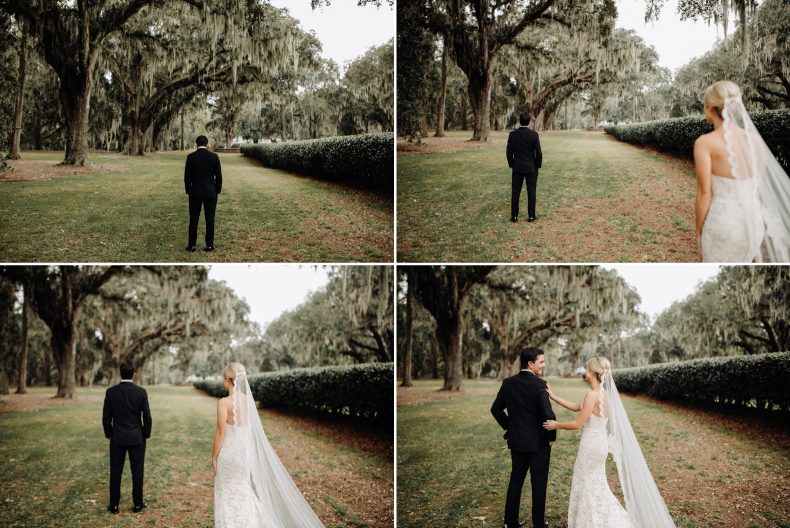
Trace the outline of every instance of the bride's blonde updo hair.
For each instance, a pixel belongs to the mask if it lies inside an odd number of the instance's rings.
[[[226,366],[223,370],[223,377],[230,380],[235,382],[237,375],[245,373],[246,371],[243,365],[237,362],[232,362]]]
[[[713,108],[718,116],[723,119],[722,111],[724,106],[725,100],[729,98],[741,98],[741,91],[737,84],[731,81],[723,80],[715,83],[707,88],[703,95],[703,104],[707,107]]]
[[[596,357],[589,359],[586,365],[587,369],[595,374],[599,382],[602,381],[603,375],[606,370],[611,370],[611,364],[609,360],[603,357]]]

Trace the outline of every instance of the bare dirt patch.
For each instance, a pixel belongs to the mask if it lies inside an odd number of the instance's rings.
[[[421,139],[421,145],[401,139],[397,140],[397,151],[402,152],[432,154],[430,153],[446,153],[479,148],[486,148],[495,145],[500,145],[504,146],[507,142],[503,140],[489,138],[489,140],[484,142],[476,141],[471,141],[467,138],[448,137],[440,138],[429,137]]]
[[[88,396],[83,396],[72,398],[55,398],[50,395],[38,394],[11,394],[0,397],[0,413],[8,413],[30,411],[49,408],[60,407],[76,403],[82,403],[96,401],[100,401],[100,397]],[[51,390],[55,391],[55,387]]]
[[[283,422],[266,421],[264,411],[264,426],[270,436],[281,435],[288,438],[287,445],[274,447],[308,501],[317,505],[317,513],[326,526],[342,526],[367,525],[371,527],[383,527],[392,526],[394,513],[394,495],[392,471],[380,475],[370,467],[360,467],[359,458],[349,451],[337,452],[336,448],[315,434],[322,435],[321,429],[314,429],[314,424],[306,428],[307,422],[296,419]],[[347,517],[338,512],[332,501],[342,504],[354,513]],[[324,460],[334,460],[332,467],[320,467]],[[309,435],[299,434],[309,430]],[[354,517],[358,518],[358,523],[353,522]]]
[[[82,167],[78,166],[66,166],[58,165],[59,162],[42,160],[26,160],[11,160],[7,162],[13,170],[4,171],[0,172],[0,182],[37,181],[44,181],[66,176],[83,175],[90,174],[103,173],[126,172],[127,168],[121,165],[91,165]]]
[[[271,415],[287,422],[296,428],[300,428],[317,432],[341,444],[350,446],[369,453],[392,459],[394,454],[391,425],[388,429],[376,424],[370,424],[363,422],[340,419],[329,421],[324,417],[320,417],[305,415],[299,415],[278,409],[266,409],[262,411],[265,415]]]
[[[657,442],[669,445],[669,449],[657,450],[652,463],[659,468],[664,468],[665,478],[658,483],[666,503],[673,505],[673,511],[692,518],[705,511],[709,526],[728,528],[751,526],[786,526],[776,523],[777,516],[786,519],[790,516],[790,465],[786,450],[789,436],[785,427],[784,432],[772,426],[767,428],[764,417],[738,417],[640,397],[669,411],[668,418],[674,428],[669,430],[663,423],[641,423],[639,427],[657,438]],[[774,450],[785,450],[784,455]]]

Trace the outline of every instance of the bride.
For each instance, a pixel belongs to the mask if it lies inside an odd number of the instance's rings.
[[[212,455],[212,461],[215,473],[214,496],[215,528],[288,528],[296,526],[310,528],[324,527],[296,486],[265,436],[244,366],[234,361],[223,370],[224,385],[229,395],[218,402],[217,413],[217,424]]]
[[[582,432],[572,479],[568,513],[568,528],[674,528],[674,524],[654,482],[629,422],[613,380],[609,361],[601,356],[588,360],[584,379],[591,386],[580,405],[560,398],[553,393],[549,384],[546,391],[552,400],[568,409],[579,413],[575,421],[569,422],[546,421],[543,425],[546,430],[565,429],[575,430],[581,428]],[[605,467],[608,451],[613,453],[626,505],[624,509],[609,487]]]
[[[766,145],[750,118],[743,104],[739,87],[731,81],[720,81],[707,88],[703,96],[705,119],[714,126],[714,131],[699,137],[694,143],[694,156],[697,179],[696,214],[696,231],[697,241],[704,262],[745,262],[762,261],[763,250],[772,262],[790,262],[790,180]]]

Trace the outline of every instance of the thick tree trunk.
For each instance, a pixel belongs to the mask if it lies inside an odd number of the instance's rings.
[[[90,100],[92,89],[92,82],[93,66],[84,72],[69,72],[61,76],[59,95],[61,104],[66,118],[66,149],[63,165],[76,165],[83,166],[88,164],[88,147],[87,143]]]
[[[487,71],[479,74],[473,74],[469,76],[469,101],[474,114],[474,128],[472,141],[487,141],[490,130],[490,101],[492,86],[491,71]]]
[[[55,398],[73,398],[76,384],[76,333],[77,331],[75,322],[72,319],[71,326],[71,330],[66,332],[62,339],[56,343],[54,337],[52,342],[53,350],[57,350],[56,354],[58,357],[58,386]]]
[[[444,137],[446,104],[447,82],[447,73],[448,67],[447,63],[449,54],[446,39],[443,45],[441,68],[441,82],[438,106],[435,137]]]
[[[29,29],[29,24],[21,21],[22,33],[19,51],[19,62],[17,91],[14,101],[14,120],[12,138],[8,159],[12,159],[16,160],[20,159],[20,150],[23,111],[24,105],[24,92],[26,81],[28,47]]]
[[[143,156],[145,152],[145,135],[150,125],[151,120],[150,115],[142,110],[141,96],[137,93],[130,94],[131,102],[131,107],[129,110],[129,118],[130,122],[129,133],[124,151],[127,155],[138,156]],[[143,79],[140,79],[141,84]]]
[[[19,361],[18,373],[17,394],[27,394],[27,373],[28,351],[28,340],[29,318],[31,307],[31,289],[29,284],[29,280],[26,279],[23,286],[23,301],[22,322],[21,351]]]
[[[446,390],[459,391],[462,385],[463,375],[462,346],[463,320],[460,316],[460,309],[456,316],[448,320],[446,325],[441,329],[437,327],[437,337],[444,357],[445,365],[445,371],[444,384],[442,390]]]
[[[412,336],[413,318],[414,288],[415,286],[413,281],[407,281],[406,313],[405,330],[405,351],[403,377],[401,386],[406,387],[412,386],[412,369],[413,341]]]

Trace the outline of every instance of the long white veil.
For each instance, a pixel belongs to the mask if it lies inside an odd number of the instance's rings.
[[[260,501],[267,522],[264,526],[278,528],[290,528],[296,526],[308,528],[324,528],[322,524],[293,481],[266,437],[244,367],[238,364],[233,367],[236,372],[232,396],[234,422],[237,426],[236,433],[243,443],[245,456],[244,472],[248,472],[255,495]]]
[[[625,500],[627,513],[634,528],[675,528],[674,523],[654,481],[638,443],[614,382],[610,369],[606,369],[602,381],[602,399],[605,395],[607,405],[602,405],[602,411],[608,415],[607,428],[609,439],[609,450],[613,455]]]
[[[725,143],[733,177],[737,180],[753,180],[753,185],[745,188],[750,192],[739,198],[746,212],[746,225],[750,249],[745,261],[762,261],[761,247],[764,248],[769,260],[775,262],[790,262],[790,180],[762,138],[752,121],[740,97],[730,97],[725,100],[722,113]]]

